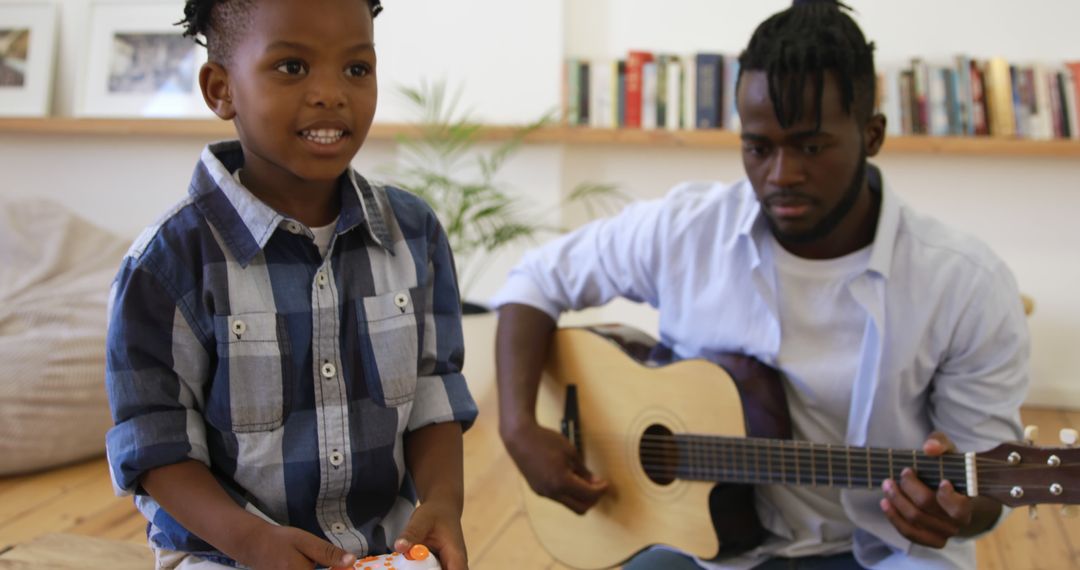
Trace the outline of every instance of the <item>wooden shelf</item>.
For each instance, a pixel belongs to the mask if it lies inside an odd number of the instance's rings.
[[[0,133],[59,135],[194,137],[214,139],[236,136],[231,123],[216,120],[194,119],[90,119],[58,118],[0,118]],[[730,131],[712,130],[675,131],[628,129],[600,129],[554,126],[541,129],[527,138],[530,143],[545,144],[592,145],[737,149],[740,145],[738,134]],[[1037,141],[992,137],[953,137],[893,136],[888,139],[885,149],[887,153],[945,155],[1080,158],[1080,141]],[[370,140],[393,140],[403,134],[416,134],[416,126],[403,124],[375,124],[368,135]],[[483,140],[505,140],[514,132],[514,127],[494,126],[483,129],[480,136]]]

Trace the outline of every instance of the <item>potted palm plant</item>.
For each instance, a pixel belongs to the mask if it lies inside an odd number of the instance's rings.
[[[414,105],[418,118],[415,130],[398,136],[400,159],[391,175],[395,185],[419,195],[433,208],[443,225],[456,258],[464,311],[468,314],[488,311],[481,305],[468,301],[470,292],[491,262],[494,253],[511,244],[537,238],[540,234],[560,232],[563,228],[548,222],[553,212],[539,212],[508,192],[506,184],[498,178],[499,171],[521,146],[528,135],[554,122],[553,115],[549,114],[527,125],[513,129],[509,137],[494,146],[478,147],[483,127],[466,113],[459,110],[460,90],[450,97],[444,81],[431,84],[423,83],[419,88],[403,87],[400,92]],[[570,203],[581,203],[591,215],[600,208],[608,209],[624,197],[610,184],[584,182],[576,186],[555,208],[560,208]]]

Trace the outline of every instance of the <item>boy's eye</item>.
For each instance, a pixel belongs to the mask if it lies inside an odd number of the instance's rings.
[[[369,74],[370,70],[366,64],[350,64],[346,69],[346,75],[353,77],[363,77]]]
[[[277,66],[276,70],[289,75],[301,75],[306,73],[306,67],[300,60],[290,60],[284,62]]]

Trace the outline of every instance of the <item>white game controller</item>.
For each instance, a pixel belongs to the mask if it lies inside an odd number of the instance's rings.
[[[369,556],[359,560],[353,565],[356,570],[441,570],[441,566],[435,556],[423,545],[418,544],[411,547],[406,554],[398,553],[374,556]]]

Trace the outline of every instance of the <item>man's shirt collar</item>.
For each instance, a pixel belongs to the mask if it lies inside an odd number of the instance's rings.
[[[878,194],[881,201],[878,216],[878,221],[867,269],[888,279],[900,221],[900,215],[903,205],[901,200],[887,188],[879,168],[871,164],[867,164],[867,171],[871,192]],[[759,232],[771,231],[764,217],[760,204],[755,201],[753,207],[747,209],[738,223],[738,236],[752,245],[758,242],[752,238]],[[753,194],[753,190],[748,180],[744,180],[747,190]],[[755,264],[760,260],[758,254],[755,250],[753,260]]]

